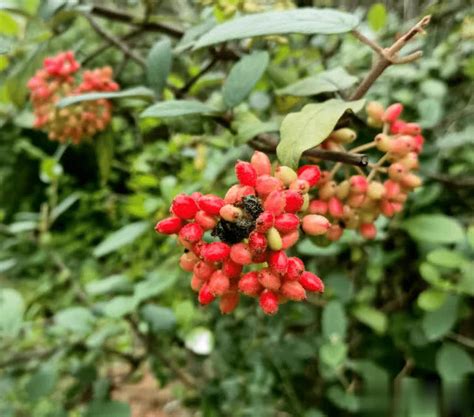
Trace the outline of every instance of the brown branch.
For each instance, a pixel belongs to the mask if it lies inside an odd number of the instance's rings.
[[[161,32],[166,34],[175,38],[179,38],[183,36],[184,32],[183,30],[162,23],[158,23],[148,18],[147,20],[143,20],[135,16],[122,11],[117,10],[97,5],[93,5],[90,11],[91,14],[104,18],[140,27],[144,30]]]
[[[124,42],[118,38],[114,35],[108,32],[99,25],[94,19],[91,15],[85,14],[85,16],[88,20],[92,28],[102,37],[111,44],[115,45],[117,47],[127,56],[132,59],[139,64],[142,68],[146,67],[146,60],[136,53]]]
[[[384,49],[375,42],[369,39],[356,30],[352,31],[353,35],[362,42],[366,44],[374,50],[377,54],[378,58],[372,68],[351,96],[349,100],[356,100],[362,98],[378,78],[389,66],[408,63],[416,60],[422,56],[422,51],[418,51],[403,57],[399,57],[398,54],[400,51],[416,34],[424,32],[424,27],[430,23],[431,16],[429,15],[424,17],[414,26],[397,40],[388,48]]]

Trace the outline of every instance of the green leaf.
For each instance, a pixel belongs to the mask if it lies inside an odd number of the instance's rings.
[[[235,119],[232,124],[232,127],[237,130],[237,139],[239,144],[245,143],[261,133],[272,132],[277,132],[279,129],[279,125],[274,121],[263,122],[256,116],[250,112],[243,112],[236,114]]]
[[[102,295],[119,293],[131,290],[132,286],[128,278],[124,275],[114,275],[95,281],[93,281],[86,285],[85,289],[87,293],[94,296],[98,296]]]
[[[227,107],[234,107],[241,103],[250,93],[263,74],[269,62],[269,54],[265,51],[254,51],[252,54],[243,56],[231,69],[229,74],[223,85],[223,100]]]
[[[80,199],[81,195],[79,192],[74,192],[63,200],[56,207],[55,206],[51,212],[50,217],[51,221],[55,221],[58,217],[64,213],[71,207]]]
[[[105,133],[98,136],[94,141],[96,152],[96,156],[99,169],[101,184],[104,185],[106,184],[109,178],[112,166],[113,159],[114,153],[114,139],[112,134]]]
[[[198,114],[211,114],[219,111],[199,101],[189,100],[170,100],[168,101],[159,102],[145,109],[140,115],[141,118],[147,117],[162,118],[175,117]]]
[[[430,128],[434,127],[441,121],[443,114],[443,108],[441,102],[437,99],[429,98],[421,100],[417,103],[417,107],[420,117],[420,125],[424,128]]]
[[[460,381],[468,374],[474,371],[474,365],[472,359],[466,351],[457,345],[450,343],[444,343],[438,351],[436,355],[436,368],[441,377],[445,380],[450,381]]]
[[[360,305],[355,307],[352,311],[353,316],[358,320],[363,323],[372,328],[375,332],[379,334],[383,334],[386,332],[388,324],[387,316],[384,313],[377,309],[367,305]]]
[[[358,78],[349,74],[343,67],[338,67],[333,69],[322,72],[313,76],[307,77],[276,91],[277,94],[281,95],[302,96],[302,97],[315,95],[323,93],[335,92],[349,88],[357,82]]]
[[[464,231],[459,222],[455,219],[442,214],[423,214],[408,219],[402,223],[400,227],[406,231],[413,239],[433,243],[454,243],[464,240]]]
[[[357,412],[360,408],[360,401],[358,397],[354,393],[345,391],[339,386],[333,385],[328,389],[327,396],[328,398],[336,407],[353,412]]]
[[[318,145],[326,139],[333,130],[341,116],[349,109],[355,113],[361,110],[364,104],[365,100],[361,100],[349,102],[335,99],[332,99],[321,103],[311,104],[304,106],[302,110],[298,112],[288,114],[284,119],[280,129],[281,139],[277,149],[277,155],[282,165],[286,165],[292,167],[296,167],[303,152]]]
[[[149,225],[147,222],[141,221],[139,222],[131,223],[112,233],[106,238],[94,249],[93,254],[96,257],[101,257],[115,251],[120,248],[133,242],[144,233],[148,229]]]
[[[140,312],[142,317],[149,325],[152,332],[155,333],[165,332],[173,329],[176,325],[176,317],[173,311],[169,308],[168,308],[153,304],[147,304],[142,308]]]
[[[88,332],[92,329],[92,325],[94,321],[94,317],[91,312],[87,309],[83,307],[71,307],[66,309],[62,310],[55,314],[54,319],[56,325],[68,331],[76,333],[81,333],[83,334]]]
[[[439,309],[425,313],[425,314],[422,320],[422,328],[428,340],[433,341],[439,339],[452,329],[457,320],[458,314],[459,297],[455,295],[450,294],[444,303]]]
[[[451,250],[440,248],[441,249],[436,249],[428,253],[427,258],[428,261],[435,265],[447,268],[461,268],[462,266],[467,260],[461,253]]]
[[[207,46],[232,40],[261,36],[296,33],[307,34],[334,34],[347,32],[355,28],[359,22],[358,18],[354,15],[330,9],[303,8],[281,11],[272,11],[253,14],[232,19],[215,27],[198,39],[194,49],[201,48]]]
[[[113,99],[130,98],[148,100],[152,100],[155,96],[153,91],[143,86],[139,86],[125,90],[114,92],[107,92],[89,93],[78,95],[66,97],[60,100],[56,105],[61,108],[74,104],[85,101],[91,101],[101,99]]]
[[[329,340],[332,340],[336,338],[340,340],[344,340],[346,336],[347,326],[347,320],[343,305],[338,301],[330,301],[324,308],[322,314],[322,332],[325,338]]]
[[[159,96],[165,87],[167,78],[171,69],[172,59],[171,41],[167,38],[166,38],[155,43],[151,49],[147,57],[146,74],[148,84],[155,92]]]
[[[85,412],[84,417],[130,417],[131,414],[130,407],[128,404],[116,401],[111,401],[107,402],[91,402]]]
[[[1,21],[0,30],[0,35],[13,36],[17,36],[20,32],[20,27],[18,23],[14,17],[9,13],[4,11],[0,11],[0,23]]]
[[[138,302],[145,300],[160,294],[175,284],[179,275],[176,269],[171,270],[167,268],[163,268],[152,272],[148,276],[146,280],[139,283],[135,286],[134,297]]]
[[[40,368],[37,372],[32,375],[25,388],[28,395],[28,400],[34,402],[35,402],[42,398],[49,396],[54,390],[57,380],[58,375],[56,370],[53,366],[49,365]]]
[[[23,317],[25,309],[25,305],[21,294],[14,289],[4,288],[0,290],[0,339],[5,338],[15,338],[18,334],[21,328],[23,321]]]
[[[436,146],[440,149],[444,150],[451,149],[467,145],[474,145],[474,125],[469,125],[467,128],[459,132],[452,132],[437,139],[436,142]]]
[[[319,353],[321,361],[327,365],[332,368],[336,368],[343,364],[347,357],[348,348],[347,344],[341,341],[335,341],[324,343],[320,348]]]
[[[387,12],[385,6],[381,3],[377,3],[372,5],[368,12],[367,19],[371,28],[375,31],[382,29],[385,25],[387,20]]]
[[[109,317],[116,318],[120,318],[132,312],[136,309],[138,302],[135,297],[131,296],[119,296],[114,298],[108,302],[104,304],[103,308],[104,314]]]
[[[442,306],[446,299],[447,293],[443,291],[436,289],[431,288],[424,291],[419,295],[417,300],[418,306],[422,309],[426,311],[432,311],[436,310]]]
[[[0,260],[0,273],[6,272],[7,271],[17,265],[17,260],[13,258],[9,258],[11,259],[6,259]]]
[[[214,347],[214,337],[212,332],[208,329],[204,327],[196,327],[187,334],[185,338],[185,344],[186,348],[197,354],[202,355],[209,355],[212,351]]]
[[[474,250],[474,225],[470,225],[467,230],[467,236],[468,242],[472,250],[473,248]]]

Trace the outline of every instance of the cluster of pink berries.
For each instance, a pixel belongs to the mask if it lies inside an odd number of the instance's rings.
[[[374,148],[384,154],[372,167],[369,176],[359,174],[348,176],[338,183],[335,178],[339,168],[337,164],[332,172],[326,171],[322,172],[317,195],[311,201],[308,209],[310,213],[325,215],[332,221],[326,236],[330,240],[337,240],[342,236],[344,229],[356,229],[364,238],[371,239],[375,238],[377,231],[374,221],[381,215],[391,217],[402,210],[409,192],[421,185],[421,179],[412,172],[419,167],[418,155],[422,149],[424,141],[419,124],[407,123],[399,118],[404,107],[399,103],[394,104],[385,109],[380,103],[370,102],[367,107],[368,124],[374,127],[383,127],[383,132],[375,136],[374,140],[352,150],[364,150]],[[351,129],[343,128],[334,131],[322,145],[324,149],[345,150],[344,145],[352,143],[358,135]]]
[[[62,142],[70,139],[75,143],[79,143],[83,137],[90,137],[100,131],[104,130],[111,118],[111,104],[108,100],[102,99],[82,102],[60,109],[55,106],[61,98],[91,92],[109,92],[118,90],[120,86],[112,80],[112,68],[106,67],[82,72],[82,81],[78,83],[74,75],[80,70],[80,64],[75,60],[73,52],[69,51],[54,56],[46,58],[42,69],[38,70],[28,83],[35,115],[35,127],[42,128],[48,132],[48,138]]]
[[[301,228],[308,235],[321,235],[326,233],[330,225],[328,219],[319,214],[305,214],[309,205],[309,191],[318,183],[321,173],[317,165],[306,165],[299,168],[297,172],[286,166],[278,166],[274,171],[268,157],[264,153],[256,151],[249,162],[238,161],[234,168],[239,183],[232,186],[223,198],[211,194],[203,195],[198,192],[188,195],[180,194],[173,200],[170,211],[172,215],[156,224],[155,231],[165,234],[177,234],[179,243],[186,249],[180,260],[180,265],[184,270],[192,272],[191,287],[198,292],[198,301],[205,306],[219,297],[221,313],[230,313],[238,306],[240,294],[259,298],[259,305],[266,314],[276,314],[280,304],[288,300],[301,301],[306,298],[306,292],[323,292],[324,286],[320,278],[311,272],[306,271],[303,261],[297,257],[288,256],[286,251],[298,241]],[[211,242],[205,235],[207,231],[220,240]]]

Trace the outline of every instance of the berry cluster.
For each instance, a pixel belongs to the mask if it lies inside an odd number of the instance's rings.
[[[324,215],[332,221],[326,236],[330,240],[337,240],[342,236],[344,229],[356,229],[364,238],[371,239],[375,238],[377,231],[374,221],[381,215],[391,217],[402,210],[409,192],[421,185],[421,179],[411,171],[418,169],[418,155],[422,149],[424,141],[419,124],[407,123],[399,118],[404,107],[399,103],[394,104],[385,109],[380,103],[370,102],[367,107],[368,122],[370,126],[383,128],[383,132],[376,135],[373,141],[349,150],[355,152],[373,148],[383,153],[379,160],[371,166],[371,172],[366,176],[362,173],[346,177],[339,182],[335,179],[341,164],[336,164],[332,171],[323,171],[319,185],[318,194],[310,202],[308,209],[310,213]],[[355,132],[347,127],[334,131],[322,144],[322,148],[340,151],[345,149],[345,145],[353,142],[357,136]]]
[[[266,314],[275,314],[280,304],[288,300],[301,301],[306,298],[306,292],[322,292],[325,288],[320,278],[305,269],[303,261],[297,257],[288,256],[286,251],[298,241],[301,227],[305,233],[315,236],[325,234],[330,226],[329,220],[319,214],[304,214],[309,205],[309,192],[320,179],[320,171],[317,165],[301,166],[297,172],[286,166],[278,166],[274,171],[269,159],[264,153],[256,151],[249,162],[240,161],[234,166],[238,183],[229,188],[223,199],[212,194],[204,195],[198,192],[188,195],[180,194],[173,201],[170,209],[172,216],[158,222],[155,231],[165,234],[177,234],[179,243],[186,249],[180,260],[180,267],[192,273],[191,288],[198,292],[199,302],[204,305],[211,303],[215,298],[220,297],[220,308],[222,313],[231,313],[238,305],[240,294],[259,298],[259,305]],[[219,240],[210,241],[207,232]]]
[[[105,129],[111,118],[111,104],[108,100],[102,99],[91,101],[86,101],[60,109],[56,107],[56,103],[64,97],[92,92],[106,92],[119,90],[119,85],[112,80],[112,68],[106,67],[82,72],[82,81],[78,83],[74,75],[80,70],[80,64],[75,60],[73,52],[69,51],[45,59],[43,67],[30,79],[27,85],[31,92],[31,98],[36,118],[34,123],[35,127],[42,128],[48,132],[48,138],[62,142],[70,139],[75,143],[79,143],[83,137],[89,137]]]

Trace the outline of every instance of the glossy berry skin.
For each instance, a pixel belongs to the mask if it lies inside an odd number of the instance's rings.
[[[266,251],[267,247],[267,239],[265,235],[265,234],[254,231],[249,235],[248,244],[252,254],[260,253],[264,253]]]
[[[307,215],[303,218],[302,225],[303,230],[308,234],[314,236],[321,235],[327,232],[330,226],[330,223],[327,218],[321,215],[311,214],[312,215]]]
[[[275,216],[277,216],[283,212],[286,204],[286,200],[283,193],[280,191],[272,191],[265,200],[263,205],[264,211],[269,212]]]
[[[251,263],[252,263],[252,254],[248,245],[249,244],[242,243],[238,243],[231,246],[230,257],[235,263],[243,265],[247,265]]]
[[[199,260],[192,252],[188,252],[183,254],[180,258],[180,267],[184,270],[190,272],[192,272],[195,266]]]
[[[310,272],[307,271],[303,273],[299,279],[299,283],[302,285],[305,290],[312,292],[318,292],[320,293],[324,291],[324,285],[320,278],[314,274]]]
[[[281,235],[281,243],[282,241],[281,249],[285,250],[293,246],[298,242],[299,238],[299,230],[294,230],[294,231],[287,233]]]
[[[204,232],[202,228],[196,223],[189,223],[184,226],[181,229],[179,233],[179,238],[184,241],[191,243],[195,243],[201,240],[202,237]]]
[[[204,259],[209,262],[216,262],[223,261],[229,256],[230,252],[230,246],[222,242],[212,242],[207,245],[202,249],[201,254]]]
[[[178,217],[185,219],[190,219],[194,218],[198,210],[198,207],[195,201],[192,197],[182,194],[175,197],[172,203],[171,207],[171,211]]]
[[[298,229],[300,224],[300,220],[298,216],[292,213],[283,213],[275,218],[275,227],[279,232],[283,233],[287,233]]]
[[[274,224],[274,214],[268,211],[264,211],[264,212],[260,214],[256,220],[256,223],[255,230],[260,233],[264,233],[268,231]]]
[[[220,210],[225,203],[223,199],[217,196],[211,194],[207,194],[200,197],[198,201],[199,208],[209,214],[214,216],[218,215]]]
[[[270,158],[269,160],[268,156],[264,153],[259,151],[255,151],[251,158],[250,164],[251,162],[251,164],[254,168],[258,176],[265,175],[271,175],[272,170]]]
[[[310,187],[314,187],[318,182],[319,181],[321,176],[321,172],[318,166],[314,165],[304,165],[299,168],[297,172],[297,175],[300,180],[305,180],[309,183]]]
[[[288,190],[284,191],[285,204],[284,211],[287,213],[295,213],[299,211],[302,207],[304,203],[304,198],[301,193],[295,190]]]
[[[400,103],[397,103],[390,105],[385,111],[382,117],[383,122],[390,123],[394,123],[398,118],[402,112],[403,110],[403,105]]]
[[[271,270],[272,271],[279,274],[285,274],[287,270],[288,264],[288,258],[286,254],[283,250],[279,250],[281,251],[277,251],[271,252],[268,258],[268,263]]]
[[[208,214],[203,210],[199,210],[196,214],[195,219],[196,223],[204,230],[211,230],[215,228],[217,224],[216,218]]]
[[[267,290],[264,290],[260,296],[259,300],[259,304],[264,313],[268,315],[273,315],[277,313],[278,309],[278,298],[277,294],[271,291]]]
[[[291,300],[296,301],[303,301],[306,297],[306,292],[303,286],[297,281],[285,281],[281,287],[280,291],[282,295]]]
[[[221,270],[216,270],[211,276],[208,283],[208,288],[211,293],[215,296],[222,296],[228,290],[230,286],[230,282],[229,277],[224,274]]]
[[[235,310],[239,303],[240,295],[236,292],[227,292],[221,296],[219,304],[219,307],[222,314],[229,314]]]
[[[216,269],[214,265],[206,262],[204,261],[200,261],[195,264],[195,265],[193,269],[194,275],[196,275],[199,279],[204,280],[206,280],[210,278],[212,274],[216,271]]]
[[[211,292],[207,283],[206,283],[200,288],[198,296],[198,300],[200,304],[205,305],[209,304],[215,300],[215,297]]]
[[[260,271],[258,276],[260,284],[267,289],[271,290],[276,291],[280,288],[281,284],[281,282],[280,278],[278,274],[267,268],[265,268]]]
[[[259,295],[263,289],[263,288],[259,281],[259,275],[257,271],[253,271],[245,274],[240,278],[238,286],[239,287],[239,291],[249,296],[254,297]]]
[[[155,231],[158,233],[170,235],[172,234],[176,234],[181,230],[183,223],[181,219],[177,217],[170,217],[165,219],[164,219],[157,223],[155,227]]]
[[[235,166],[235,173],[238,180],[241,185],[255,187],[257,178],[257,173],[255,169],[252,164],[244,161],[239,161]]]
[[[227,259],[223,262],[222,267],[222,272],[226,275],[231,278],[236,278],[240,277],[240,275],[243,269],[243,265],[235,263],[235,262],[230,259]]]
[[[287,280],[294,281],[299,279],[305,270],[305,267],[303,261],[297,257],[292,257],[288,258],[287,268],[285,276],[286,281]]]

